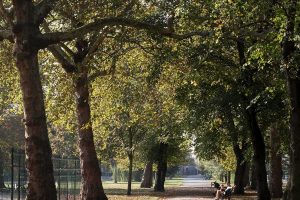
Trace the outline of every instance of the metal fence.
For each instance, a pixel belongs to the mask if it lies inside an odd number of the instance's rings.
[[[24,151],[12,149],[9,153],[6,153],[0,161],[0,175],[4,174],[3,175],[3,180],[5,187],[0,190],[0,200],[11,200],[16,199],[21,200],[25,199],[26,195],[27,181],[27,175],[25,165],[25,155]],[[74,200],[79,199],[81,174],[80,176],[80,162],[78,158],[64,158],[57,156],[52,157],[53,164],[55,183],[57,192],[57,196],[58,200]],[[105,174],[111,175],[110,171],[104,171]]]

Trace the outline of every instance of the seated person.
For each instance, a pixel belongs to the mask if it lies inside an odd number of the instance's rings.
[[[228,200],[232,199],[231,198],[231,196],[233,189],[234,188],[229,185],[231,184],[227,184],[227,187],[224,192],[223,198],[228,198]]]
[[[223,184],[222,184],[220,188],[220,189],[217,190],[215,200],[219,200],[221,199],[228,198],[228,200],[232,199],[231,198],[231,196],[233,189],[230,185],[231,184],[227,184],[227,185],[226,189]]]
[[[216,195],[215,200],[220,200],[223,196],[226,189],[225,188],[223,184],[222,183],[221,187],[219,187],[216,193]]]

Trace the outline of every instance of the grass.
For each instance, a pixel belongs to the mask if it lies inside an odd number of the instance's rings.
[[[103,182],[103,186],[107,195],[110,200],[166,200],[169,198],[176,198],[180,199],[181,197],[188,199],[188,198],[202,200],[210,200],[214,198],[213,194],[214,190],[213,188],[205,188],[181,187],[183,182],[183,178],[175,178],[170,180],[166,180],[165,184],[166,192],[162,193],[163,192],[153,192],[153,188],[149,189],[144,189],[140,188],[140,182],[132,182],[132,195],[128,196],[126,195],[127,189],[127,182],[121,182],[116,184],[111,181],[107,181]],[[238,200],[257,200],[256,193],[252,191],[247,191],[246,195],[240,196],[233,196],[233,199]]]
[[[140,182],[132,182],[132,193],[131,197],[126,195],[127,189],[127,182],[124,182],[114,183],[111,181],[105,181],[104,183],[103,181],[103,186],[105,189],[106,194],[108,194],[109,199],[116,200],[157,200],[164,194],[162,193],[153,191],[153,188],[140,188]],[[182,185],[183,179],[181,178],[172,178],[174,179],[170,179],[166,180],[165,185],[166,191],[170,188],[178,187]]]
[[[213,199],[213,195],[214,189],[209,187],[208,188],[186,187],[181,187],[183,182],[183,178],[175,178],[171,179],[167,179],[165,183],[166,192],[154,192],[153,188],[148,189],[144,188],[140,188],[140,182],[132,182],[132,195],[128,196],[126,195],[127,189],[127,182],[120,182],[115,184],[111,181],[104,181],[103,186],[107,195],[110,200],[166,200],[169,198],[176,198],[180,199],[182,196],[186,199],[190,198],[200,200],[209,200]],[[233,200],[257,200],[256,193],[252,191],[247,191],[247,194],[242,196],[233,196]],[[80,184],[79,181],[76,185],[76,191],[74,191],[74,184],[69,183],[69,193],[72,199],[74,192],[77,196],[79,193],[79,188]],[[62,182],[61,188],[63,192],[66,188],[67,184]],[[78,195],[75,199],[79,199]],[[62,193],[62,199],[64,194]]]

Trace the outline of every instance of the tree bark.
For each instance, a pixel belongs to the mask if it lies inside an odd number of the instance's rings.
[[[118,183],[118,166],[117,161],[114,161],[114,183]]]
[[[244,156],[245,151],[247,147],[245,141],[242,141],[241,148],[239,142],[238,144],[239,138],[239,133],[235,126],[234,121],[233,115],[230,107],[227,107],[228,112],[227,113],[228,126],[230,130],[231,134],[231,138],[233,147],[233,149],[236,159],[236,166],[235,177],[234,181],[235,187],[234,193],[239,194],[244,194],[244,179],[246,167],[246,162]],[[229,105],[224,105],[227,106]]]
[[[21,86],[23,94],[24,112],[25,136],[26,164],[29,177],[27,200],[46,199],[56,199],[56,191],[54,183],[53,170],[53,166],[51,158],[52,154],[48,136],[43,96],[43,94],[38,67],[37,52],[25,57],[17,57],[17,65],[20,72],[20,76]]]
[[[270,193],[268,187],[267,179],[266,162],[265,164],[266,155],[265,144],[263,136],[258,125],[255,112],[253,107],[251,107],[247,109],[247,114],[251,131],[252,141],[254,153],[254,158],[256,173],[258,195],[258,200],[270,200],[271,198]]]
[[[257,182],[256,175],[255,162],[253,157],[251,167],[251,178],[250,187],[252,190],[256,190],[257,188]]]
[[[270,186],[270,190],[272,198],[281,198],[283,194],[282,187],[282,178],[283,174],[282,167],[282,156],[280,152],[280,147],[281,143],[280,136],[277,130],[276,125],[271,126],[270,135],[270,147],[271,145],[270,154],[270,182],[269,180]]]
[[[141,184],[141,188],[151,188],[153,184],[153,164],[151,161],[147,163],[145,167],[142,180]]]
[[[244,153],[243,148],[240,148],[239,145],[235,145],[234,147],[234,151],[236,158],[236,165],[235,178],[234,182],[235,186],[234,193],[237,194],[244,194],[244,178],[246,167],[246,163],[244,159]]]
[[[101,179],[101,172],[98,161],[94,145],[93,134],[90,109],[89,100],[88,75],[86,70],[83,70],[78,76],[75,82],[75,87],[77,102],[77,114],[79,130],[79,137],[80,159],[82,180],[80,196],[81,200],[108,200],[104,192]]]
[[[249,185],[250,183],[249,182],[250,168],[249,161],[245,161],[246,167],[244,175],[244,182],[243,180],[244,185],[243,186],[245,187]]]
[[[53,174],[52,153],[49,141],[46,120],[43,92],[40,77],[38,62],[38,49],[36,41],[33,39],[40,33],[38,26],[33,23],[34,13],[33,11],[34,7],[32,1],[23,1],[13,0],[14,12],[16,21],[13,28],[15,43],[14,54],[16,58],[16,64],[19,71],[20,78],[20,82],[23,98],[24,115],[25,135],[26,166],[28,173],[28,190],[26,199],[31,200],[49,200],[56,200],[56,192]]]
[[[290,185],[288,198],[289,200],[293,200],[299,198],[300,194],[299,186],[300,184],[300,129],[300,122],[299,124],[300,118],[300,82],[299,78],[295,78],[288,77],[288,85],[290,93],[291,105],[292,108],[291,113],[291,142],[290,146],[291,150],[290,160],[291,158],[290,165],[290,179],[291,183]],[[299,77],[300,73],[300,71],[298,76],[297,74],[297,77]]]
[[[132,178],[133,162],[133,153],[129,153],[128,155],[129,161],[129,167],[128,171],[129,169],[128,180],[127,195],[131,195],[132,187]]]
[[[154,189],[155,191],[164,192],[165,190],[164,186],[167,169],[167,144],[163,143],[160,143],[159,146],[159,152],[158,156],[159,156],[158,160],[156,177]]]

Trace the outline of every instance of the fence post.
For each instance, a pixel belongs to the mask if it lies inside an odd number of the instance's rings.
[[[77,168],[77,161],[78,160],[74,159],[75,163],[74,169],[75,167],[74,172],[74,200],[76,199],[76,194],[75,196],[76,192],[76,182]]]
[[[61,184],[60,186],[61,182],[60,178],[61,174],[61,170],[60,172],[61,166],[61,158],[59,155],[58,160],[58,191],[59,195],[58,193],[58,199],[60,200],[61,198],[60,194],[61,196]]]
[[[18,200],[20,200],[20,192],[21,186],[20,182],[21,170],[21,152],[19,151],[18,157],[19,155],[18,160]]]
[[[14,148],[12,148],[11,151],[11,200],[15,199],[14,198]]]
[[[68,183],[69,181],[68,177],[69,173],[68,173],[69,171],[68,167],[69,169],[69,162],[67,161],[69,161],[67,157],[66,159],[66,170],[65,171],[66,175],[65,173],[66,177],[66,181],[67,185],[66,183],[67,190],[65,191],[67,191],[67,195],[65,196],[67,196],[67,200],[69,200],[69,184]]]

